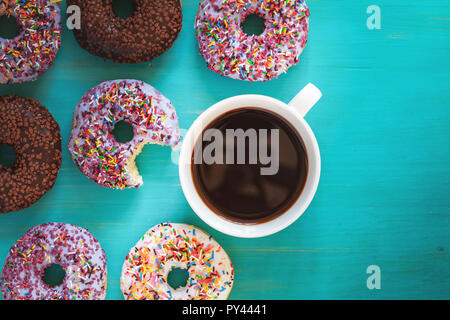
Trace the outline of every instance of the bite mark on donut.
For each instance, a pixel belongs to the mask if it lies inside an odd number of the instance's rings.
[[[69,149],[75,162],[82,172],[90,179],[100,185],[115,189],[139,188],[143,184],[143,180],[139,173],[135,160],[146,144],[156,144],[174,148],[180,143],[180,136],[178,119],[172,103],[153,87],[141,81],[135,80],[115,80],[105,82],[90,90],[81,100],[75,110],[73,127],[69,143]],[[124,143],[118,143],[112,133],[115,124],[124,120],[133,126],[134,136],[130,142]]]
[[[136,163],[136,159],[141,153],[146,144],[153,144],[150,142],[146,142],[137,146],[135,150],[127,161],[127,170],[129,174],[131,180],[133,184],[141,186],[143,185],[143,178],[139,173],[138,167],[137,167]]]

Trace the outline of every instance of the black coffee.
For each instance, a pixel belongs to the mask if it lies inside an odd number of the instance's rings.
[[[276,218],[284,213],[294,204],[301,194],[306,182],[308,169],[308,160],[303,141],[296,130],[288,121],[276,114],[259,108],[249,107],[232,111],[223,115],[211,122],[203,132],[202,138],[198,139],[192,158],[192,175],[196,189],[202,199],[212,211],[230,220],[245,223],[262,223]]]

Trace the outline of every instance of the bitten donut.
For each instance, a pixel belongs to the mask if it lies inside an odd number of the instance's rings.
[[[60,12],[59,1],[45,0],[28,0],[14,1],[0,0],[0,15],[12,16],[16,19],[19,29],[19,35],[12,39],[6,39],[0,38],[0,65],[1,83],[20,83],[34,80],[51,66],[56,55],[61,45],[61,16]]]
[[[81,47],[94,55],[121,63],[132,63],[147,62],[152,60],[172,47],[182,27],[182,10],[180,0],[166,0],[162,1],[148,0],[132,0],[135,8],[133,14],[127,18],[120,18],[113,11],[113,0],[67,0],[68,5],[77,5],[81,10],[81,29],[74,29],[75,36]]]
[[[240,1],[218,0],[202,0],[199,9],[195,24],[196,33],[198,40],[200,52],[206,61],[209,68],[216,73],[235,79],[250,81],[266,81],[277,78],[280,74],[284,73],[292,66],[299,62],[299,57],[307,43],[309,19],[309,10],[303,0],[286,1],[274,0],[244,0]],[[265,31],[259,35],[248,35],[242,31],[241,25],[249,15],[257,14],[265,20]]]
[[[77,166],[89,179],[104,187],[116,189],[139,188],[144,182],[139,174],[134,160],[141,152],[145,144],[158,144],[164,146],[176,147],[180,141],[179,124],[175,109],[170,101],[154,88],[148,84],[135,80],[116,80],[105,82],[87,92],[74,110],[73,127],[69,143],[69,149]],[[116,124],[121,121],[125,121],[133,126],[134,138],[125,144],[117,142],[112,132]]]
[[[196,227],[183,224],[176,224],[164,223],[150,229],[129,252],[123,265],[121,280],[121,289],[126,300],[206,300],[215,299],[226,300],[231,291],[234,280],[233,266],[226,252],[212,237]],[[167,281],[170,271],[177,268],[187,270],[189,274],[187,285],[177,289],[172,288]]]
[[[10,95],[0,97],[0,145],[9,145],[16,151],[16,160],[12,167],[7,167],[0,165],[0,214],[25,209],[33,204],[52,188],[56,180],[61,164],[61,141],[60,128],[50,113],[37,100]]]
[[[107,275],[106,256],[98,241],[86,229],[73,225],[61,223],[48,223],[33,227],[12,247],[5,262],[0,280],[4,300],[100,300],[105,298],[107,283]],[[61,284],[51,287],[42,280],[45,269],[54,264],[60,265],[65,271],[65,278]]]

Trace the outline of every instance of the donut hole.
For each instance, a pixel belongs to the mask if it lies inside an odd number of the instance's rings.
[[[1,15],[0,18],[0,38],[7,39],[13,39],[15,38],[20,34],[18,22],[14,16]]]
[[[13,167],[16,161],[17,157],[17,155],[13,147],[9,145],[1,145],[0,143],[0,166],[11,168]]]
[[[178,268],[173,268],[169,273],[167,278],[167,282],[172,289],[177,289],[181,287],[185,287],[187,284],[189,277],[189,273],[186,269]]]
[[[136,8],[134,0],[113,0],[113,4],[112,5],[114,14],[118,17],[124,19],[126,19],[132,16]]]
[[[125,143],[129,142],[133,139],[134,135],[134,133],[133,126],[129,123],[125,121],[120,121],[116,123],[112,133],[118,143]]]
[[[58,264],[53,264],[49,266],[44,270],[44,274],[42,278],[43,282],[47,284],[50,287],[54,287],[62,284],[66,275],[66,273],[62,266]]]
[[[254,35],[258,36],[262,34],[266,28],[265,23],[265,19],[256,14],[249,14],[241,24],[241,28],[244,33],[250,36]]]

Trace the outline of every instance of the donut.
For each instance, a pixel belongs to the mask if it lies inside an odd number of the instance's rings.
[[[7,167],[0,165],[0,213],[8,213],[12,211],[17,211],[27,208],[36,202],[47,192],[52,189],[57,177],[62,161],[60,128],[50,113],[37,100],[30,98],[25,98],[12,95],[0,96],[0,145],[9,145],[16,151],[16,160],[12,167]]]
[[[0,83],[20,83],[34,80],[52,66],[55,57],[61,45],[61,16],[60,12],[59,1],[49,0],[28,0],[14,1],[0,0],[0,15],[12,16],[16,19],[19,29],[19,35],[12,39],[6,39],[0,38],[0,70],[1,76]]]
[[[89,52],[106,60],[111,60],[121,63],[132,63],[147,62],[152,60],[171,48],[182,27],[182,10],[180,0],[131,0],[135,8],[133,14],[127,18],[120,18],[113,11],[113,0],[67,0],[68,5],[75,5],[79,7],[81,12],[81,29],[74,29],[74,34],[81,47]]]
[[[226,300],[231,291],[234,280],[233,266],[226,252],[212,237],[196,227],[182,224],[163,223],[150,229],[129,252],[123,265],[121,279],[121,289],[125,300]],[[189,276],[186,286],[176,289],[172,288],[167,281],[170,271],[177,268],[187,270]]]
[[[73,225],[62,223],[46,223],[32,228],[11,248],[4,264],[0,280],[1,291],[5,300],[102,300],[106,297],[107,275],[106,256],[98,241],[86,229]],[[62,284],[51,287],[43,281],[45,269],[54,264],[60,265],[66,273]]]
[[[73,120],[73,126],[69,142],[69,150],[78,168],[91,180],[102,186],[114,189],[138,188],[144,184],[135,163],[135,159],[141,152],[145,144],[157,144],[174,148],[179,144],[180,138],[179,124],[175,109],[170,101],[150,85],[138,80],[116,80],[104,82],[90,90],[85,94],[75,109]],[[133,126],[134,138],[125,144],[117,142],[112,132],[116,124],[121,121],[125,121]]]
[[[267,81],[278,78],[280,74],[284,73],[292,66],[299,62],[299,57],[307,42],[309,19],[309,10],[303,0],[288,1],[272,0],[243,0],[239,1],[217,0],[201,0],[195,24],[196,34],[198,40],[200,53],[206,61],[209,69],[219,74],[230,78],[248,81]],[[248,35],[242,31],[241,25],[249,15],[257,15],[265,20],[265,29],[261,35]]]

